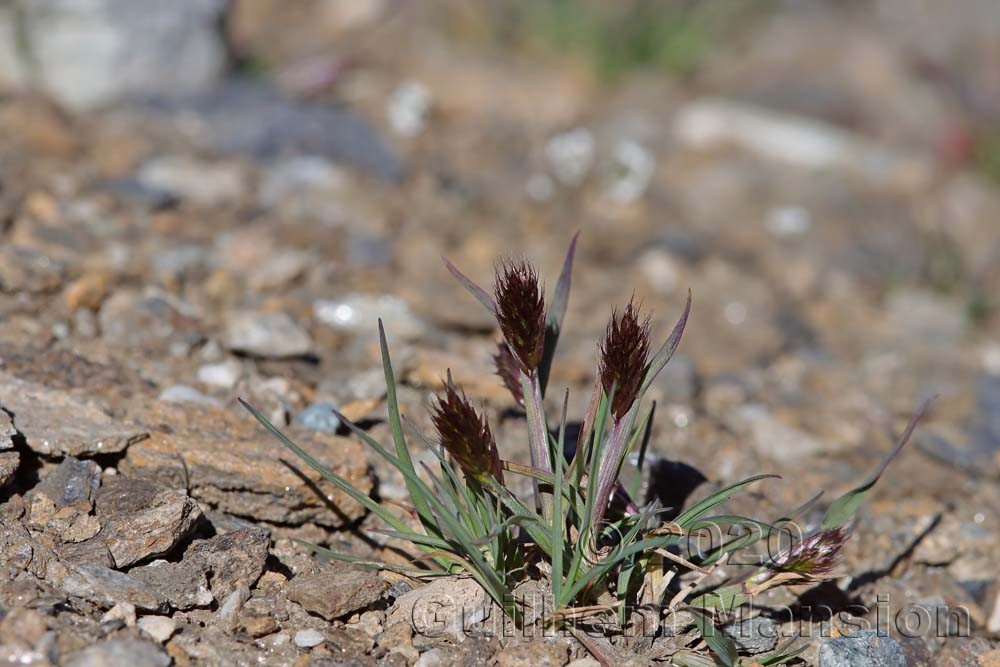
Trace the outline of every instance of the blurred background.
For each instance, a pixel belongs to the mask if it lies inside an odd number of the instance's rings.
[[[871,559],[901,552],[934,516],[942,539],[914,558],[964,586],[947,589],[981,611],[981,626],[1000,632],[990,587],[996,578],[1000,417],[1000,5],[993,0],[762,0],[499,0],[482,4],[447,0],[3,0],[0,4],[0,343],[7,352],[58,347],[138,373],[150,398],[230,407],[236,394],[250,396],[276,416],[312,428],[311,404],[353,405],[359,417],[382,414],[374,321],[384,317],[397,356],[404,401],[424,425],[423,404],[448,366],[498,420],[498,431],[517,448],[519,421],[499,418],[512,404],[492,374],[493,324],[441,267],[442,254],[487,285],[496,258],[507,253],[537,262],[551,290],[571,235],[582,231],[567,325],[552,382],[573,389],[571,409],[582,414],[607,316],[634,293],[654,314],[657,335],[666,336],[691,287],[695,305],[680,352],[655,389],[661,405],[653,448],[666,459],[683,459],[714,481],[769,470],[793,473],[776,500],[802,500],[819,487],[839,490],[869,470],[922,398],[940,396],[908,453],[881,487],[869,526]],[[21,372],[64,373],[34,357]]]

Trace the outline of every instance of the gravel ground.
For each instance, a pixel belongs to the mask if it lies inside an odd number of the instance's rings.
[[[389,437],[376,329],[381,316],[392,347],[403,411],[429,433],[428,399],[448,369],[491,418],[503,457],[527,461],[526,430],[492,368],[496,326],[441,265],[443,254],[484,285],[501,255],[535,261],[551,291],[570,237],[581,231],[572,297],[550,384],[570,389],[570,412],[583,414],[607,317],[634,294],[654,313],[654,335],[665,337],[691,288],[695,303],[680,350],[651,391],[658,404],[649,492],[669,505],[764,471],[784,477],[742,500],[738,511],[779,512],[827,489],[831,499],[871,471],[923,399],[939,396],[913,439],[862,509],[838,580],[766,602],[799,610],[777,630],[806,633],[804,665],[1000,665],[1000,315],[1000,82],[996,74],[1000,12],[993,1],[769,2],[721,25],[692,23],[708,49],[681,53],[694,63],[601,68],[522,4],[314,2],[184,0],[148,23],[108,0],[90,17],[53,0],[47,12],[0,10],[0,41],[19,25],[38,60],[35,71],[0,49],[0,665],[590,665],[588,654],[576,640],[434,634],[414,625],[406,611],[436,591],[371,571],[319,563],[297,539],[380,560],[404,558],[362,508],[296,463],[235,402],[245,397],[342,476],[384,500],[406,500],[404,483],[333,418],[331,404],[383,440]],[[134,63],[65,58],[75,32],[96,25],[113,31],[159,30],[129,47],[153,54]],[[619,657],[621,664],[660,664],[654,646]],[[860,620],[886,628],[885,636],[848,633]],[[470,605],[483,593],[448,583]]]

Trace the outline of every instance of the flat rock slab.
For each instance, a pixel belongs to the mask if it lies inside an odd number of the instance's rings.
[[[118,453],[145,436],[144,428],[115,422],[100,406],[76,397],[62,390],[54,389],[0,372],[0,408],[13,417],[13,424],[24,437],[29,448],[41,455],[71,456]]]
[[[318,573],[298,575],[289,583],[288,598],[298,603],[308,611],[329,620],[333,620],[364,608],[379,599],[388,587],[389,583],[370,570],[340,563],[324,565]]]
[[[85,565],[77,568],[61,582],[61,587],[67,594],[83,598],[105,608],[109,608],[119,603],[126,602],[141,610],[152,611],[163,611],[166,607],[166,600],[150,586],[121,572],[95,565]]]
[[[172,607],[183,609],[206,606],[217,600],[221,603],[235,591],[252,587],[263,572],[271,540],[265,531],[255,528],[244,528],[203,540],[195,540],[186,550],[179,562],[156,561],[130,570],[130,575],[148,585],[168,600]]]
[[[266,358],[283,358],[307,355],[313,350],[313,344],[309,334],[286,313],[261,313],[250,311],[238,311],[227,316],[224,339],[227,347],[232,350]]]
[[[129,571],[129,575],[149,586],[166,599],[173,609],[187,610],[197,607],[206,607],[214,602],[215,598],[209,588],[206,572],[200,568],[192,567],[185,563],[176,563],[158,560],[148,564],[133,568]]]
[[[446,637],[460,643],[466,640],[476,619],[485,618],[491,602],[485,590],[471,578],[448,577],[436,579],[428,584],[412,590],[398,597],[386,616],[386,628],[398,623],[409,624],[415,633],[429,636]]]
[[[102,521],[104,528],[100,536],[106,543],[116,567],[123,568],[150,557],[166,554],[184,538],[202,516],[199,505],[182,490],[168,488],[146,479],[136,479],[119,476],[106,479],[97,496],[97,515]]]
[[[96,397],[114,404],[128,398],[145,401],[153,392],[153,388],[135,372],[113,362],[104,363],[82,356],[75,351],[58,346],[38,344],[31,340],[17,339],[0,341],[0,356],[3,360],[3,372],[23,380],[39,384],[49,388],[67,391],[88,399]]]
[[[56,508],[60,508],[81,503],[90,503],[94,498],[100,483],[101,468],[92,461],[82,460],[69,456],[62,460],[56,468],[47,474],[40,484],[35,487],[34,492],[43,493],[51,499]]]
[[[275,87],[245,78],[232,78],[204,94],[178,101],[160,100],[136,109],[143,119],[167,120],[171,126],[183,128],[195,144],[212,152],[266,159],[293,152],[318,155],[353,166],[385,181],[398,182],[405,174],[405,164],[361,117],[346,108],[288,100]]]
[[[819,667],[906,667],[907,661],[902,647],[898,641],[888,636],[880,636],[876,630],[857,631],[854,636],[838,637],[824,641],[819,652]]]
[[[200,503],[233,515],[259,521],[296,524],[312,521],[335,529],[364,516],[364,509],[327,482],[272,437],[249,416],[209,406],[177,405],[153,401],[139,418],[150,426],[151,437],[130,447],[119,468],[127,474],[168,480],[168,486],[187,486]],[[364,446],[355,440],[290,428],[289,435],[309,453],[364,493],[372,491],[373,483]]]

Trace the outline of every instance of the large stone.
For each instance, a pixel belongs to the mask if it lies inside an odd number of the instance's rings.
[[[363,118],[344,106],[304,102],[287,98],[277,89],[259,80],[233,78],[203,95],[196,95],[184,100],[159,104],[139,110],[144,117],[157,117],[166,112],[172,125],[184,131],[193,143],[210,152],[268,160],[282,156],[307,154],[350,165],[385,181],[398,181],[405,175],[406,165]]]
[[[88,647],[72,656],[66,664],[70,667],[105,667],[109,665],[127,665],[131,667],[168,667],[173,660],[158,646],[150,642],[131,639],[111,639]]]
[[[237,311],[229,316],[226,321],[225,338],[226,344],[229,349],[262,357],[279,358],[308,355],[314,347],[309,334],[286,313],[261,313],[250,311]]]
[[[150,438],[131,447],[120,468],[124,473],[158,478],[173,486],[187,486],[200,503],[240,517],[277,523],[300,523],[311,521],[330,527],[340,527],[364,515],[364,509],[330,484],[281,445],[250,417],[216,408],[153,402],[139,418],[147,424],[170,424],[170,432],[153,432]],[[289,435],[309,453],[364,493],[369,493],[374,486],[363,446],[356,440],[292,429]]]
[[[129,575],[146,584],[167,600],[171,607],[182,610],[209,606],[215,599],[209,588],[206,572],[201,568],[191,566],[185,562],[177,563],[158,560],[129,570]]]
[[[323,566],[318,573],[297,575],[289,584],[288,593],[289,599],[298,603],[311,613],[317,614],[328,620],[333,620],[362,609],[379,599],[388,587],[389,583],[370,570],[338,564]]]
[[[179,562],[156,561],[130,570],[130,576],[148,585],[168,600],[172,607],[183,609],[206,606],[217,600],[221,603],[235,591],[252,587],[263,572],[270,544],[268,532],[254,526],[233,530],[206,540],[196,540],[187,548]]]
[[[157,0],[15,0],[0,6],[0,87],[39,88],[68,107],[85,111],[128,97],[164,94],[173,95],[207,89],[221,75],[226,64],[225,48],[217,26],[227,3],[222,0],[180,0],[164,3]]]
[[[68,456],[35,487],[32,491],[45,494],[58,508],[80,504],[88,506],[94,498],[100,483],[101,469],[96,463]]]
[[[155,159],[143,165],[138,176],[139,182],[149,189],[167,192],[177,198],[199,205],[209,206],[239,201],[245,190],[245,176],[236,164],[224,163],[209,163],[176,156],[169,156]],[[162,264],[178,264],[177,259],[181,260],[180,265],[192,263],[196,265],[205,263],[207,259],[206,248],[194,245],[190,251],[166,263],[172,256],[160,254]],[[162,270],[169,267],[160,265],[160,273],[171,274],[183,273],[179,271]]]
[[[85,401],[63,391],[50,388],[0,372],[0,407],[12,416],[14,425],[24,436],[29,448],[42,455],[70,455],[74,456],[119,453],[130,444],[144,437],[144,428],[117,423],[96,403]]]
[[[101,535],[113,557],[116,567],[123,568],[147,558],[165,554],[174,548],[188,533],[202,516],[200,508],[183,490],[167,488],[148,480],[118,476],[107,479],[97,496],[97,514],[105,525]]]
[[[238,589],[252,587],[263,572],[270,542],[268,535],[263,529],[248,528],[234,531],[205,540],[196,540],[184,554],[182,564],[211,574],[211,591],[218,600],[223,600]]]
[[[61,587],[67,594],[80,597],[106,608],[122,602],[130,603],[138,609],[150,611],[163,611],[166,606],[164,598],[150,586],[121,572],[95,565],[85,565],[79,567],[61,581]]]
[[[819,667],[906,667],[907,663],[902,647],[899,642],[889,636],[880,636],[879,632],[874,630],[858,631],[854,636],[847,636],[826,640],[819,649]]]
[[[165,293],[151,289],[146,291],[123,290],[116,292],[102,304],[99,314],[100,327],[104,338],[111,345],[158,354],[188,349],[202,340],[204,336],[194,310],[191,306]]]
[[[0,356],[3,360],[3,370],[10,375],[54,389],[69,391],[75,395],[90,398],[99,397],[112,403],[125,397],[141,400],[152,392],[148,384],[140,375],[112,361],[104,363],[82,356],[76,351],[58,345],[16,340],[0,342]]]
[[[449,577],[436,579],[428,584],[412,590],[398,597],[388,614],[386,621],[386,627],[405,622],[417,634],[439,638],[446,637],[462,643],[474,630],[472,626],[488,616],[491,601],[483,588],[472,578]]]
[[[740,651],[754,655],[773,650],[777,644],[780,630],[771,619],[764,616],[757,616],[738,623],[726,625],[722,631],[735,642]]]

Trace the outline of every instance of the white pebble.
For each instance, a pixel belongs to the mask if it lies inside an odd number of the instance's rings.
[[[595,150],[595,143],[592,133],[588,129],[581,127],[553,137],[545,145],[545,154],[551,166],[556,179],[565,186],[573,187],[581,184],[586,177],[593,163]]]
[[[317,320],[333,328],[368,335],[377,329],[377,322],[380,317],[384,322],[387,335],[413,338],[424,332],[426,327],[420,318],[413,313],[407,302],[392,295],[372,295],[355,293],[336,299],[321,299],[314,302],[313,311]]]
[[[554,196],[555,186],[550,176],[544,173],[534,173],[528,180],[526,186],[526,192],[529,198],[535,202],[542,203],[550,200]]]
[[[133,604],[126,602],[118,602],[101,617],[101,623],[106,623],[111,621],[120,620],[124,622],[127,627],[133,627],[136,623],[136,610]]]
[[[607,192],[611,199],[620,204],[625,205],[636,202],[644,195],[650,184],[656,167],[656,161],[652,154],[640,144],[632,140],[623,140],[616,146],[614,154],[613,178]]]
[[[301,648],[312,648],[322,643],[325,639],[324,635],[318,631],[313,629],[299,630],[294,636],[294,643]]]
[[[1000,375],[1000,345],[996,344],[987,344],[982,348],[980,353],[983,367],[986,372],[992,375]]]
[[[802,235],[809,230],[812,222],[809,211],[803,207],[791,205],[773,207],[768,213],[765,224],[769,231],[776,237],[784,238]]]
[[[173,634],[176,630],[177,624],[173,619],[165,616],[144,616],[138,620],[137,624],[140,630],[154,640],[161,643],[166,642]]]
[[[157,399],[164,402],[185,403],[195,403],[219,407],[223,405],[218,399],[203,394],[196,389],[192,387],[184,385],[174,385],[163,390]]]
[[[394,132],[404,137],[411,138],[417,136],[424,130],[432,101],[431,93],[426,86],[419,82],[410,80],[403,83],[393,92],[388,104],[387,119]]]
[[[640,271],[656,292],[663,295],[673,294],[679,286],[680,272],[677,263],[667,250],[660,248],[654,248],[643,252],[638,261],[638,267]]]
[[[212,364],[206,364],[200,367],[197,372],[197,380],[203,384],[229,389],[235,386],[239,379],[242,373],[242,367],[238,361],[232,359],[223,362]]]

